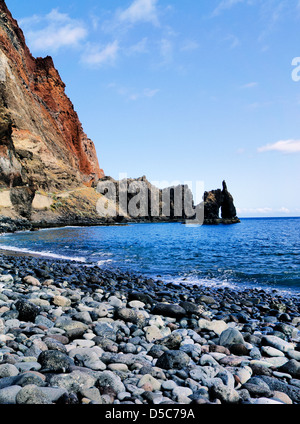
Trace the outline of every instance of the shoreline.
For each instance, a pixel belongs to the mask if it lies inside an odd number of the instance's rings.
[[[263,290],[249,289],[239,292],[229,288],[214,288],[173,284],[127,273],[102,269],[98,266],[84,267],[70,261],[26,255],[0,253],[0,404],[12,403],[57,404],[96,404],[117,406],[123,404],[145,405],[254,404],[300,404],[300,299],[296,296],[287,298],[278,293],[268,293]]]
[[[224,283],[222,282],[201,282],[201,280],[195,281],[185,281],[185,279],[178,280],[172,284],[177,285],[206,287],[212,290],[227,290],[225,289],[234,290],[237,292],[242,292],[245,290],[253,290],[257,289],[267,293],[275,292],[278,294],[287,298],[300,296],[300,289],[298,288],[294,289],[289,286],[283,286],[256,284],[233,282]],[[23,250],[14,250],[14,248],[6,249],[4,247],[0,247],[0,255],[20,257],[31,257],[43,260],[44,259],[55,261],[66,261],[73,262],[79,265],[90,266],[97,266],[98,262],[87,262],[85,258],[74,257],[70,257],[53,253],[29,251]],[[102,225],[77,225],[53,226],[33,229],[19,230],[12,233],[0,233],[0,242],[2,235],[29,233],[32,232],[58,230],[73,228],[97,228]],[[114,223],[114,225],[107,224],[103,226],[124,226],[148,224],[185,224],[181,222],[129,222],[125,224]],[[150,275],[142,274],[142,278],[164,278]],[[168,277],[165,283],[170,283],[170,277]],[[260,218],[263,219],[279,219],[277,218]],[[127,270],[134,275],[136,272]],[[295,218],[287,217],[283,219],[293,219]],[[258,219],[256,218],[247,218],[250,219]],[[102,268],[100,264],[98,268]],[[299,219],[300,217],[295,217]]]
[[[21,218],[19,219],[13,219],[2,214],[0,217],[0,235],[25,231],[37,231],[45,229],[54,229],[70,227],[83,227],[120,226],[126,226],[132,224],[159,224],[178,223],[183,224],[192,225],[187,219],[181,218],[170,218],[162,217],[149,219],[145,218],[128,219],[121,216],[114,218],[102,218],[98,219],[92,218],[82,219],[77,217],[68,219],[59,219],[55,221],[44,220],[36,221]],[[222,225],[226,226],[231,225],[235,225],[241,222],[239,219],[224,219],[221,218],[217,219],[207,219],[201,224],[207,226],[217,226]]]
[[[145,279],[151,279],[160,281],[163,279],[165,285],[170,284],[176,287],[182,286],[190,288],[195,287],[206,289],[206,288],[212,292],[215,291],[224,291],[228,290],[238,293],[250,290],[258,291],[269,294],[276,294],[287,299],[294,298],[300,300],[300,289],[296,290],[291,288],[282,286],[283,287],[244,284],[244,285],[232,282],[231,283],[215,282],[188,281],[186,278],[176,281],[175,276],[173,279],[169,277],[167,279],[161,276],[153,276],[144,274],[136,273],[133,271],[128,270],[123,272],[132,276],[132,278],[137,278],[137,275]],[[0,256],[21,258],[24,257],[33,258],[41,260],[47,260],[60,263],[62,262],[74,264],[85,267],[96,267],[104,271],[111,269],[104,267],[97,262],[88,262],[83,258],[72,258],[49,253],[30,252],[5,249],[0,248]]]

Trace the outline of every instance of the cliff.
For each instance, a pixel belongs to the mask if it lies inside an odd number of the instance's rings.
[[[95,148],[93,143],[84,132],[74,107],[65,92],[65,85],[62,81],[58,72],[55,68],[51,57],[41,58],[34,58],[27,47],[23,33],[7,8],[5,2],[1,0],[0,5],[0,189],[28,186],[30,200],[38,189],[47,192],[53,192],[73,189],[82,185],[91,186],[97,182],[104,174],[99,165]],[[19,203],[16,194],[11,200],[13,205]],[[23,215],[28,217],[28,212],[24,211]]]

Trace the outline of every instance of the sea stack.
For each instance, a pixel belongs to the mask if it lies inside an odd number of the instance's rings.
[[[224,180],[222,184],[223,190],[219,189],[210,191],[204,193],[204,224],[209,225],[227,224],[231,224],[240,223],[234,203],[233,196],[229,193],[226,182]],[[221,218],[220,215],[220,209],[221,211]]]

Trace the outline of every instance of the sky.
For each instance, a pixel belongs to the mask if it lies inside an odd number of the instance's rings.
[[[220,188],[224,178],[233,197],[240,217],[300,216],[299,188],[300,184],[300,0],[85,0],[38,0],[6,0],[7,5],[23,30],[31,53],[37,57],[52,56],[56,67],[66,85],[66,92],[72,101],[87,134],[95,143],[100,165],[106,174],[118,179],[121,175],[136,178],[144,175],[158,186],[163,187],[179,183],[188,183],[199,201],[198,187],[208,190]]]

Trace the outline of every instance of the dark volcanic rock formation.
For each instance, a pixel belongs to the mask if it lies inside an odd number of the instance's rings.
[[[225,181],[223,181],[223,190],[219,189],[204,193],[204,216],[205,220],[204,223],[208,225],[214,225],[222,223],[225,224],[230,224],[239,223],[240,221],[237,216],[237,212],[234,204],[234,200],[232,196],[227,189],[227,185]],[[220,208],[221,210],[221,219],[220,216]]]
[[[117,181],[110,177],[105,177],[98,182],[98,192],[105,196],[110,205],[116,205],[115,210],[116,219],[121,221],[122,217],[129,221],[166,222],[179,222],[188,221],[195,224],[230,224],[239,223],[233,197],[228,191],[225,180],[223,183],[223,190],[219,189],[204,193],[202,204],[195,206],[192,193],[190,189],[187,185],[181,185],[160,189],[151,184],[145,176],[137,179],[126,179]],[[104,217],[106,212],[102,211]],[[107,209],[111,213],[112,209]]]
[[[232,219],[236,218],[237,212],[234,204],[234,200],[232,196],[228,191],[227,186],[225,181],[223,181],[223,192],[222,190],[223,201],[221,205],[221,215],[223,219]]]
[[[116,218],[121,221],[123,217],[129,220],[155,222],[183,221],[189,219],[195,219],[195,209],[193,199],[193,194],[187,185],[180,185],[163,189],[159,189],[149,182],[145,176],[136,179],[126,178],[120,181],[117,181],[110,177],[105,177],[98,182],[98,191],[102,194],[114,204],[116,204]]]

